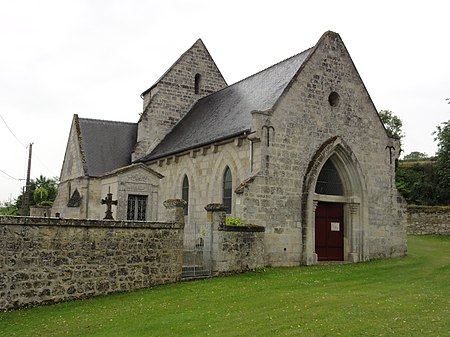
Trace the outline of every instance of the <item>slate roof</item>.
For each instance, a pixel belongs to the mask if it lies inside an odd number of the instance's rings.
[[[251,112],[255,110],[262,111],[272,108],[295,75],[313,48],[311,48],[230,86],[197,101],[183,119],[179,121],[151,153],[139,160],[143,162],[152,160],[177,153],[241,134],[251,129]]]
[[[131,164],[131,154],[137,139],[137,123],[131,123],[79,118],[81,144],[86,164],[87,170],[86,174],[89,176],[100,176],[113,170]]]

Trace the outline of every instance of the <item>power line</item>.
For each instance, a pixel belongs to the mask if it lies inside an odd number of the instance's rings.
[[[27,146],[24,145],[18,138],[11,129],[6,122],[4,118],[3,118],[1,114],[0,113],[0,117],[4,123],[7,128],[14,137],[22,146],[26,148]]]
[[[12,176],[4,171],[0,169],[0,173],[1,172],[10,178],[14,180],[20,181],[25,179],[18,179]]]
[[[7,128],[17,141],[26,149],[28,149],[28,146],[24,145],[23,142],[21,142],[8,125],[0,113],[0,117]],[[41,164],[43,166],[48,170],[51,171],[51,170],[44,162],[40,157],[35,155],[35,157]],[[2,171],[5,174],[10,177],[12,177],[6,173]],[[13,179],[15,179],[14,177]]]

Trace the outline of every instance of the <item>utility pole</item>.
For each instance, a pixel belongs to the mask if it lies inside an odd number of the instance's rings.
[[[29,155],[28,159],[27,176],[26,183],[25,192],[23,195],[22,207],[21,216],[25,216],[29,215],[30,199],[30,177],[31,167],[32,151],[32,147],[33,143],[29,143]]]

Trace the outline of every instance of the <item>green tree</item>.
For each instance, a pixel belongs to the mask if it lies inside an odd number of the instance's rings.
[[[47,178],[41,175],[40,174],[40,178],[36,178],[35,185],[36,183],[36,189],[42,188],[46,190],[48,195],[46,201],[54,202],[52,201],[54,201],[56,197],[57,191],[58,178],[57,177],[51,178]]]
[[[420,152],[416,151],[414,151],[404,156],[404,160],[415,160],[428,159],[428,155],[425,153]]]
[[[392,111],[388,110],[381,110],[379,113],[380,118],[384,125],[386,129],[387,133],[389,137],[401,140],[404,136],[404,134],[402,130],[402,126],[403,126],[401,119],[395,115]]]
[[[34,192],[34,201],[36,205],[41,205],[45,202],[48,201],[48,194],[49,194],[46,188],[42,187],[38,187]]]
[[[58,179],[57,177],[49,178],[41,175],[35,179],[31,179],[30,184],[30,206],[33,206],[37,204],[42,204],[43,202],[47,205],[51,205],[51,203],[56,199]],[[35,196],[35,191],[39,189],[41,191],[40,189],[45,190],[47,194],[45,200],[40,200],[36,201]],[[23,201],[23,193],[21,193],[16,200],[16,208],[21,209]],[[39,200],[41,193],[43,196],[45,192],[39,193]]]
[[[19,210],[16,206],[15,201],[6,201],[4,202],[0,202],[0,215],[19,215]]]
[[[435,205],[439,203],[436,192],[437,177],[436,176],[437,171],[436,166],[437,166],[436,161],[430,160],[425,161],[399,161],[396,173],[396,184],[397,188],[409,204],[422,205]]]
[[[450,119],[446,122],[441,123],[443,124],[437,126],[437,131],[434,132],[435,137],[435,141],[438,141],[438,149],[436,153],[437,163],[437,193],[440,203],[444,205],[450,205]]]

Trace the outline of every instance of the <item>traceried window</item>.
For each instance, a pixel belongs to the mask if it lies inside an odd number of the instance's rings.
[[[225,169],[223,177],[223,200],[222,202],[226,210],[226,214],[231,214],[232,204],[232,176],[231,171],[228,166]]]
[[[195,94],[199,94],[200,92],[201,76],[201,74],[197,73],[195,76],[195,81],[194,86]]]
[[[187,205],[185,209],[184,210],[184,214],[187,215],[188,215],[188,211],[189,195],[189,181],[187,175],[185,175],[183,179],[182,190],[182,200],[186,201]]]
[[[324,165],[319,175],[315,190],[315,192],[319,194],[332,195],[336,195],[340,196],[344,195],[342,182],[339,174],[335,166],[329,158]]]
[[[145,195],[128,195],[127,219],[128,220],[146,221],[146,218],[147,196]]]

